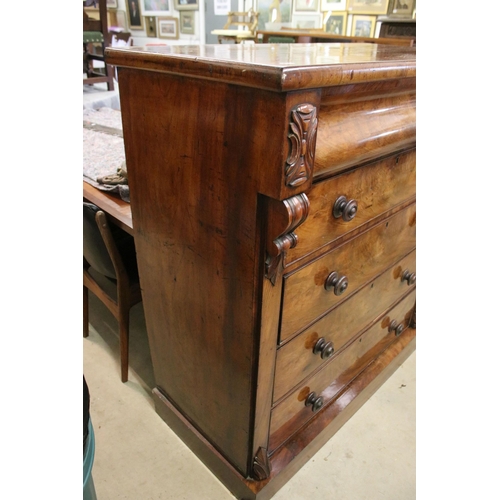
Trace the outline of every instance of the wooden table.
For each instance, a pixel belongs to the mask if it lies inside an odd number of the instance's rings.
[[[260,30],[256,32],[256,39],[262,38],[262,43],[268,43],[269,37],[287,37],[294,38],[296,43],[368,43],[390,45],[414,46],[415,39],[407,37],[386,37],[380,38],[362,37],[338,35],[329,33],[319,30],[309,30],[311,31],[301,30],[284,29],[274,31]]]
[[[83,198],[96,205],[104,211],[115,224],[133,236],[134,234],[130,204],[124,201],[117,196],[98,189],[83,180]]]
[[[220,44],[224,40],[233,40],[237,43],[241,43],[242,41],[249,40],[254,40],[255,36],[255,33],[250,31],[246,31],[234,29],[218,29],[211,31],[211,35],[218,35],[218,41]]]

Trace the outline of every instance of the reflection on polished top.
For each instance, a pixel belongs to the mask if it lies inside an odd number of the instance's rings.
[[[236,44],[134,47],[130,48],[106,48],[107,62],[112,65],[155,70],[198,77],[214,79],[273,90],[289,90],[338,85],[391,78],[416,77],[416,49],[411,47],[357,43],[313,43],[309,44]]]

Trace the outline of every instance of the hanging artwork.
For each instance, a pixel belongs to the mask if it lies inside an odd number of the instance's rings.
[[[338,35],[346,35],[347,21],[347,12],[341,12],[329,11],[325,16],[323,21],[324,25],[324,30],[328,33]]]
[[[159,38],[178,39],[179,37],[179,32],[178,17],[159,17],[158,20],[158,30],[157,30]]]
[[[191,11],[181,11],[180,14],[180,33],[185,34],[195,34],[195,12]]]
[[[294,5],[294,11],[297,12],[315,12],[319,10],[319,0],[295,0]]]
[[[292,0],[257,0],[257,10],[259,14],[257,30],[266,30],[266,23],[278,23],[291,25],[292,15]]]
[[[143,30],[143,22],[139,0],[127,0],[126,3],[128,19],[128,25],[131,30]]]
[[[180,11],[187,10],[198,10],[199,8],[199,1],[197,0],[174,0],[174,5],[176,10]]]
[[[359,37],[370,38],[374,36],[375,29],[377,17],[376,16],[362,15],[353,15],[352,21],[351,36],[355,36]]]
[[[346,6],[347,0],[321,0],[321,4],[320,9],[322,11],[344,11],[346,10]]]
[[[356,13],[363,14],[375,14],[382,15],[387,14],[389,6],[389,0],[348,0],[347,11],[352,14]]]
[[[171,0],[143,0],[144,4],[144,15],[162,15],[169,14],[171,9],[170,4]]]

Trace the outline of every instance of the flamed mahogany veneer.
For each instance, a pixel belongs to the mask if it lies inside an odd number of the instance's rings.
[[[142,295],[156,383],[153,393],[157,412],[239,499],[269,499],[361,406],[415,349],[416,247],[415,167],[416,163],[416,65],[415,48],[372,44],[296,44],[172,46],[106,50],[109,63],[118,67],[124,139]]]

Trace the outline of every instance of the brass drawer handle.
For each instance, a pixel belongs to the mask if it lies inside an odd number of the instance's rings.
[[[341,196],[335,201],[332,213],[333,213],[334,218],[338,218],[342,217],[345,222],[351,221],[355,216],[357,212],[358,206],[357,201],[352,199],[348,201],[345,196]]]
[[[407,281],[408,286],[410,286],[416,283],[416,273],[409,273],[411,272],[407,269],[405,269],[402,274],[401,279],[401,281]]]
[[[323,406],[324,402],[323,398],[321,396],[317,396],[315,392],[312,392],[308,394],[308,395],[305,402],[305,406],[311,406],[313,413],[317,411]]]
[[[328,275],[325,281],[325,290],[334,292],[334,294],[338,296],[344,293],[348,286],[348,280],[346,276],[340,276],[338,272],[333,272]]]
[[[313,349],[313,353],[316,354],[320,354],[322,359],[326,359],[332,356],[334,352],[334,349],[333,344],[331,341],[327,342],[322,336],[316,343]]]
[[[390,332],[394,331],[396,336],[400,336],[404,329],[404,324],[402,323],[401,322],[398,326],[398,322],[396,320],[392,320],[388,328],[389,332]]]

